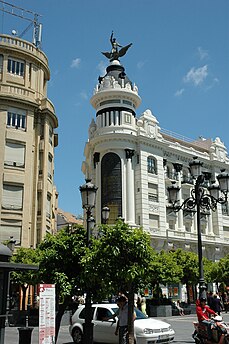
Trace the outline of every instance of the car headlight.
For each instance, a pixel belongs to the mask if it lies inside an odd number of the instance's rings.
[[[153,334],[154,332],[154,330],[149,328],[145,328],[143,331],[144,334]]]
[[[161,331],[157,329],[145,328],[143,331],[144,334],[153,334],[158,333]]]

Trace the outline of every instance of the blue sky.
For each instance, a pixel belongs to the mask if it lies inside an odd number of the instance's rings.
[[[59,193],[59,207],[76,214],[82,214],[79,186],[84,183],[84,177],[81,171],[81,164],[84,158],[83,153],[88,133],[88,125],[96,113],[90,104],[90,99],[98,78],[103,72],[109,61],[100,53],[111,49],[109,40],[112,29],[120,45],[126,45],[132,41],[133,45],[121,61],[125,68],[128,76],[138,87],[143,102],[137,112],[138,117],[145,109],[150,109],[157,118],[161,127],[194,139],[200,136],[214,138],[219,137],[229,149],[229,0],[121,0],[112,1],[98,0],[13,0],[14,5],[42,14],[43,33],[42,48],[48,57],[51,71],[51,78],[48,88],[48,96],[54,104],[59,121],[59,145],[55,151],[55,180]],[[20,33],[28,26],[28,22],[0,12],[0,31],[9,35],[13,29]],[[31,30],[23,38],[31,40]],[[0,3],[0,9],[4,4]],[[15,10],[19,14],[23,14]]]

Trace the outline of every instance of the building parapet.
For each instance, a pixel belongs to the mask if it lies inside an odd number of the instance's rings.
[[[42,51],[35,47],[35,45],[27,41],[21,39],[17,37],[13,37],[9,35],[6,35],[0,34],[0,43],[1,45],[6,47],[10,45],[10,48],[14,47],[18,50],[20,50],[24,53],[26,53],[26,52],[36,56],[36,57],[46,65],[46,69],[48,66],[48,60],[46,56]]]

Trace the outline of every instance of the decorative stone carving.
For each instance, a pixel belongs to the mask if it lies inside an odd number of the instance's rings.
[[[132,157],[134,156],[134,153],[135,151],[131,149],[125,149],[126,155],[126,159],[131,159],[132,161]]]
[[[227,154],[227,150],[224,144],[219,137],[216,137],[215,141],[213,141],[212,146],[211,144],[210,151],[211,159],[216,159],[222,162],[225,162],[229,160]]]
[[[89,137],[90,139],[94,137],[94,134],[97,128],[97,126],[93,118],[92,120],[89,127]]]

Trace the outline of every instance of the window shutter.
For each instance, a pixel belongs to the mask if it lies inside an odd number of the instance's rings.
[[[25,163],[24,159],[25,155],[25,145],[17,143],[10,142],[6,142],[5,151],[5,164],[10,165],[18,166],[19,167],[23,167]]]
[[[20,244],[21,240],[21,226],[19,225],[10,226],[6,225],[1,225],[0,228],[0,241],[2,242],[8,240],[12,236],[15,241],[16,239],[16,244]]]
[[[51,218],[51,196],[49,195],[47,195],[46,208],[46,216],[49,218]]]
[[[4,184],[6,185],[3,185],[3,194],[2,207],[6,209],[13,209],[17,210],[22,209],[23,193],[23,186],[8,185]]]
[[[149,226],[150,228],[159,229],[159,216],[151,214],[149,214]]]

